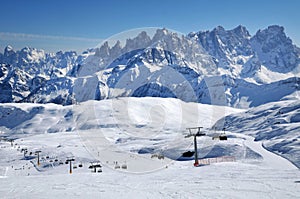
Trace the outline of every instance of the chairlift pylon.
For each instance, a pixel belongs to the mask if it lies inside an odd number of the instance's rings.
[[[199,166],[198,156],[197,145],[197,137],[203,136],[207,135],[205,133],[201,133],[201,128],[204,128],[202,127],[195,127],[191,128],[187,128],[188,131],[189,129],[190,134],[184,137],[187,138],[193,136],[194,138],[194,154],[195,160],[194,165],[195,167]],[[197,133],[196,134],[192,134],[192,129],[198,129]]]

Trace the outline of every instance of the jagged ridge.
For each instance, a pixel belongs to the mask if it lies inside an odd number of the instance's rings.
[[[211,31],[202,31],[195,33],[191,33],[186,36],[170,32],[165,29],[158,29],[152,38],[144,31],[134,38],[127,40],[123,47],[119,40],[111,48],[107,41],[99,48],[89,50],[80,55],[73,52],[46,53],[42,50],[27,47],[15,52],[10,46],[6,47],[3,54],[0,54],[0,89],[1,102],[27,102],[67,104],[72,104],[78,101],[85,101],[91,99],[103,99],[124,96],[142,96],[175,97],[187,101],[193,101],[239,107],[257,106],[267,102],[280,100],[288,96],[297,97],[296,93],[299,89],[299,78],[292,78],[299,75],[300,51],[284,33],[284,28],[279,26],[270,26],[266,29],[260,30],[252,37],[244,26],[239,26],[231,31],[219,26]],[[265,90],[273,90],[273,93],[269,95],[265,94]],[[284,92],[282,92],[273,89],[283,87]],[[260,99],[260,94],[264,94],[264,99]]]

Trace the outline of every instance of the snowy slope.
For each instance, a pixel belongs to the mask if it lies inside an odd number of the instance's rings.
[[[210,128],[217,120],[230,113],[244,111],[239,109],[234,109],[229,107],[208,105],[193,103],[187,103],[177,99],[167,98],[125,98],[97,101],[90,101],[71,106],[64,106],[52,104],[1,104],[0,124],[2,128],[3,136],[8,136],[11,138],[23,137],[28,135],[48,133],[70,132],[92,130],[102,131],[106,135],[115,142],[118,138],[123,139],[123,136],[152,139],[150,137],[160,136],[160,132],[168,132],[168,136],[164,135],[163,139],[173,139],[172,136],[181,135],[186,132],[187,127],[201,125],[206,128]]]
[[[203,131],[209,135],[215,133],[210,128],[218,119],[232,113],[247,114],[242,110],[225,107],[183,102],[177,99],[165,98],[121,98],[112,100],[90,101],[71,106],[64,106],[52,104],[1,104],[1,121],[1,137],[16,138],[11,148],[11,142],[0,140],[0,192],[2,198],[14,198],[18,197],[33,198],[66,197],[113,198],[121,196],[125,198],[156,197],[170,198],[179,197],[197,197],[202,196],[212,198],[227,197],[234,198],[275,197],[296,198],[299,194],[298,183],[300,176],[299,170],[287,160],[265,150],[260,142],[254,142],[252,137],[236,133],[227,132],[228,141],[214,141],[209,137],[198,139],[199,153],[201,157],[213,157],[227,155],[236,156],[236,162],[217,163],[200,167],[194,167],[192,158],[188,161],[174,161],[185,150],[193,150],[191,138],[184,138],[187,132],[185,128],[200,125],[205,127]],[[100,161],[102,165],[102,173],[92,173],[89,168],[90,162]],[[73,175],[69,175],[69,165],[65,164],[65,159],[75,157]],[[40,150],[41,165],[37,166],[37,157],[28,153],[36,151]],[[116,160],[120,166],[125,164],[127,169],[115,169]],[[165,159],[151,158],[152,154],[163,155]],[[25,156],[22,151],[25,147],[29,151]]]
[[[216,123],[215,127],[219,129],[223,129],[223,125],[228,131],[254,136],[256,141],[262,141],[265,148],[278,154],[286,158],[291,161],[300,168],[300,144],[299,139],[300,105],[299,100],[287,100],[278,102],[270,103],[254,108],[242,113],[230,115],[222,119]]]

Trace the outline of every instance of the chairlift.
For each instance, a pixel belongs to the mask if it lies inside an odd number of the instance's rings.
[[[67,164],[68,162],[70,167],[69,168],[69,173],[72,174],[72,170],[73,166],[72,168],[72,162],[76,161],[75,160],[74,158],[68,158],[66,161]]]
[[[216,132],[212,138],[212,140],[218,140],[222,141],[227,140],[227,135],[225,134],[225,128],[222,129],[224,132],[222,133],[217,134]]]
[[[183,157],[191,157],[196,153],[193,151],[187,151],[183,153],[182,156]]]
[[[186,138],[193,137],[194,139],[194,151],[195,151],[194,155],[195,163],[194,161],[194,166],[197,167],[199,166],[198,156],[197,143],[197,137],[203,136],[207,136],[206,135],[205,133],[201,133],[201,129],[204,127],[196,127],[192,128],[187,128],[187,131],[188,129],[190,134],[184,137]],[[197,133],[195,134],[192,133],[192,129],[198,129]]]
[[[213,135],[212,140],[221,140],[219,141],[227,140],[227,136],[224,134],[219,134],[214,136]]]
[[[96,173],[97,171],[96,170],[97,168],[101,169],[102,167],[100,163],[98,162],[93,162],[95,163],[91,162],[91,165],[87,168],[92,169],[93,169],[92,172]],[[82,162],[81,165],[82,167]]]
[[[219,135],[219,140],[227,140],[227,136],[223,134]]]
[[[227,135],[225,134],[225,130],[227,129],[223,128],[224,133],[223,131],[223,133],[219,135],[219,139],[222,140],[227,140]]]

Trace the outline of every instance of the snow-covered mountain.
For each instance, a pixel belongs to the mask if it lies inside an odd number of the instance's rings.
[[[84,72],[84,82],[94,82],[96,77],[99,81],[96,90],[96,99],[104,99],[122,96],[129,96],[142,97],[146,96],[165,97],[175,97],[187,101],[195,101],[203,103],[223,105],[245,108],[252,106],[257,106],[268,102],[280,100],[287,96],[292,96],[299,88],[299,50],[284,33],[282,27],[276,26],[271,26],[264,30],[260,30],[252,38],[245,27],[239,26],[235,29],[226,31],[223,27],[218,27],[211,31],[191,33],[187,36],[183,36],[164,29],[158,30],[152,39],[144,32],[129,42],[122,49],[117,42],[115,47],[111,48],[106,44],[101,47],[106,49],[107,55],[113,54],[113,61],[104,65],[88,62],[81,67],[88,68],[91,73]],[[275,56],[280,65],[274,65]],[[100,73],[91,78],[96,71]],[[94,59],[98,63],[105,63]],[[265,47],[269,46],[268,52]],[[120,50],[117,54],[116,48]],[[85,92],[94,92],[88,91],[84,88]]]
[[[190,33],[189,36],[197,39],[207,52],[214,57],[218,67],[226,70],[237,76],[247,77],[255,75],[258,72],[264,67],[271,72],[286,73],[294,71],[299,65],[299,48],[292,44],[292,40],[285,35],[284,28],[279,26],[273,25],[263,30],[259,30],[252,38],[246,28],[242,26],[238,26],[236,29],[226,31],[223,27],[219,26],[211,31],[201,31],[197,33]]]
[[[284,28],[279,26],[271,26],[264,30],[260,30],[252,37],[244,26],[239,26],[231,31],[219,26],[211,31],[203,31],[182,35],[159,28],[151,38],[144,30],[135,37],[127,40],[123,46],[118,40],[112,47],[107,41],[101,46],[78,55],[74,52],[45,53],[45,51],[27,47],[15,52],[10,46],[6,47],[4,53],[0,55],[0,87],[1,102],[30,102],[45,103],[52,102],[65,105],[92,99],[104,99],[125,96],[142,97],[146,96],[163,97],[173,97],[188,101],[222,105],[245,108],[283,99],[287,97],[298,97],[294,94],[299,90],[299,83],[300,51],[284,33]]]
[[[209,197],[235,197],[246,194],[251,198],[271,196],[296,198],[299,193],[300,144],[299,140],[300,108],[300,51],[285,34],[282,26],[271,26],[264,30],[260,30],[252,37],[243,25],[229,31],[220,26],[210,31],[203,31],[182,35],[160,28],[151,37],[144,31],[133,38],[128,38],[125,43],[117,41],[112,45],[106,41],[98,48],[90,49],[79,55],[74,52],[47,53],[42,50],[27,47],[16,51],[9,45],[0,56],[0,175],[1,184],[0,190],[4,198],[30,196],[38,198],[47,190],[52,189],[47,195],[72,197],[87,194],[91,197],[115,198],[121,195],[128,199],[140,194],[149,197],[175,198],[181,195],[194,198],[197,194]],[[194,151],[194,143],[186,128],[200,126],[205,135],[197,138],[200,167],[193,167]],[[227,141],[215,139],[222,135],[225,126]],[[90,170],[97,163],[97,173]],[[125,175],[129,172],[146,175]],[[189,132],[195,133],[197,128]]]
[[[0,77],[1,95],[0,102],[30,102],[45,103],[52,102],[60,104],[72,104],[73,99],[72,94],[73,81],[71,72],[74,66],[78,65],[83,59],[84,55],[78,55],[74,52],[58,52],[55,54],[43,52],[45,51],[27,47],[15,52],[11,46],[7,46],[4,51],[4,54],[0,56]]]

